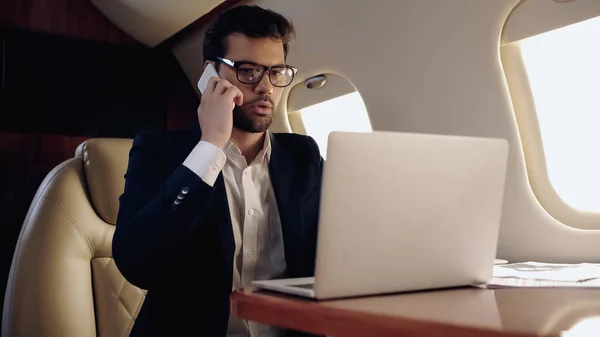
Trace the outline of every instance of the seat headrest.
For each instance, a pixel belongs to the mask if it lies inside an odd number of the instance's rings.
[[[88,140],[79,145],[76,151],[76,156],[83,157],[86,179],[90,196],[94,207],[99,216],[105,221],[110,224],[116,225],[116,221],[119,207],[119,197],[123,193],[125,180],[124,176],[126,172],[128,164],[129,152],[132,146],[133,139],[98,138]]]

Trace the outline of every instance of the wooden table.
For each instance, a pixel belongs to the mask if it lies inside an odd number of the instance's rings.
[[[473,336],[502,337],[561,336],[561,332],[571,329],[564,337],[583,336],[600,336],[600,290],[566,289],[501,289],[493,290],[473,288],[460,288],[456,289],[326,301],[316,301],[248,289],[235,292],[231,295],[231,314],[244,319],[320,335],[343,337],[371,336],[376,337],[399,336]]]

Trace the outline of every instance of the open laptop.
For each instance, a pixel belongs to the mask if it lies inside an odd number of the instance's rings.
[[[328,139],[328,157],[324,166],[315,271],[315,277],[305,278],[253,281],[253,287],[318,299],[328,299],[462,286],[487,282],[492,276],[498,239],[508,155],[508,141],[500,139],[386,132],[359,133],[345,132],[332,132]]]

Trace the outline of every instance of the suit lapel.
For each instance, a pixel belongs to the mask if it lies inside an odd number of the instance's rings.
[[[293,277],[297,275],[301,272],[301,255],[299,254],[302,241],[303,231],[301,190],[299,184],[295,179],[297,176],[295,159],[290,152],[277,142],[277,137],[273,134],[269,133],[271,140],[272,153],[269,165],[271,179],[281,219],[284,247],[289,276]]]

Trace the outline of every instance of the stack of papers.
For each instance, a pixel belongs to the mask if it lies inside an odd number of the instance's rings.
[[[561,264],[530,262],[517,263],[500,265],[494,266],[493,278],[488,283],[480,286],[486,288],[536,287],[550,287],[595,288],[600,286],[600,264],[583,263],[581,264]]]

